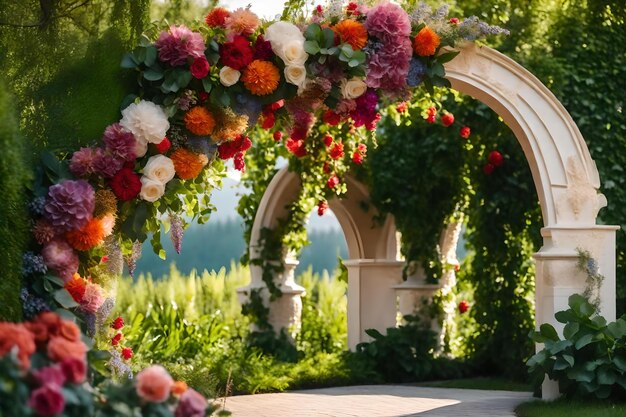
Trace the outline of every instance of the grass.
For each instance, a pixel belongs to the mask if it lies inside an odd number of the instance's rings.
[[[499,378],[477,377],[475,378],[470,378],[439,381],[433,381],[416,384],[418,386],[423,386],[445,388],[474,389],[483,390],[502,390],[509,391],[532,392],[533,390],[531,385],[525,383]]]
[[[608,401],[602,402],[589,401],[585,402],[572,400],[561,399],[551,402],[535,401],[522,404],[515,409],[517,417],[622,417],[626,415],[626,404],[614,404]]]

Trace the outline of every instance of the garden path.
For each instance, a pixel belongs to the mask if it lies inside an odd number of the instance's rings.
[[[532,399],[531,393],[525,392],[497,391],[439,388],[389,385],[382,386],[355,386],[296,391],[284,393],[262,394],[230,397],[226,399],[226,409],[232,412],[234,417],[273,417],[277,416],[300,417],[320,417],[324,416],[343,417],[507,417],[515,417],[513,410],[518,404]]]

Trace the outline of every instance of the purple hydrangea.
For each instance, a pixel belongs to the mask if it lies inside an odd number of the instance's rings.
[[[417,58],[412,58],[410,62],[409,72],[407,78],[407,83],[409,87],[415,87],[421,83],[426,72],[426,66],[421,59]]]
[[[155,45],[158,50],[160,60],[174,66],[178,66],[183,65],[187,62],[188,58],[197,58],[204,55],[205,47],[204,41],[201,34],[193,31],[183,25],[179,26],[171,25],[168,32],[162,31]]]
[[[103,138],[106,148],[110,154],[121,160],[128,162],[134,161],[136,157],[135,148],[136,140],[133,134],[118,123],[116,123],[107,127],[104,132]]]
[[[170,234],[171,240],[175,250],[179,254],[181,253],[183,233],[184,233],[183,225],[182,220],[179,216],[174,214],[170,214],[170,221],[171,227]]]
[[[79,229],[85,226],[92,217],[95,206],[95,193],[93,188],[87,181],[81,180],[67,180],[49,187],[48,195],[44,209],[44,215],[51,225],[55,227],[62,232]]]
[[[119,159],[108,153],[102,148],[97,148],[94,160],[94,164],[95,172],[102,176],[106,178],[111,178],[121,170],[125,160]]]

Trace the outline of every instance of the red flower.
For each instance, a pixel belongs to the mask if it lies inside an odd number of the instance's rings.
[[[202,57],[195,58],[190,68],[191,73],[194,78],[200,79],[205,78],[208,74],[210,69],[210,65],[205,56],[200,56]]]
[[[325,162],[323,168],[323,172],[327,174],[330,173],[330,164],[327,162]]]
[[[55,384],[46,384],[32,392],[28,402],[28,406],[33,409],[34,409],[37,415],[44,417],[51,417],[61,413],[65,407],[65,400],[61,391],[61,387]]]
[[[304,141],[302,139],[296,140],[292,137],[291,137],[286,141],[285,145],[290,153],[291,153],[297,157],[300,158],[306,155],[306,150]]]
[[[454,118],[453,114],[449,113],[445,113],[441,118],[441,120],[442,124],[446,127],[448,127],[454,123]]]
[[[307,137],[308,133],[308,129],[305,127],[296,127],[292,132],[290,136],[292,139],[297,140],[303,140]]]
[[[339,186],[339,179],[337,175],[333,173],[329,178],[327,182],[327,186],[331,189],[334,189],[338,184]]]
[[[226,9],[221,7],[216,7],[207,14],[205,18],[205,23],[210,27],[225,27],[225,19],[230,16],[230,12]]]
[[[254,57],[254,51],[253,51],[249,41],[244,37],[239,35],[234,37],[233,41],[225,43],[220,46],[220,57],[223,64],[237,70],[241,70],[253,61]]]
[[[456,264],[454,267],[454,271],[458,273],[460,270],[461,269],[459,264]]]
[[[209,99],[209,93],[208,93],[204,91],[200,91],[199,93],[198,91],[198,97],[200,101],[200,102],[204,102]]]
[[[337,160],[343,157],[344,155],[344,148],[343,143],[339,142],[336,142],[330,149],[329,153],[331,158],[335,160]]]
[[[488,175],[492,174],[493,170],[494,172],[495,167],[493,164],[489,163],[488,163],[483,166],[483,172]]]
[[[326,147],[328,147],[332,144],[333,140],[333,138],[330,134],[326,134],[323,138],[323,142]]]
[[[458,306],[458,309],[461,314],[463,314],[468,311],[469,307],[469,303],[466,301],[464,300],[460,302]]]
[[[123,348],[121,352],[121,354],[124,360],[130,360],[133,356],[133,350],[130,348]]]
[[[352,162],[358,165],[362,164],[363,160],[364,160],[363,155],[359,152],[358,151],[354,151],[352,155]]]
[[[271,47],[271,43],[264,39],[263,35],[259,35],[256,41],[255,45],[254,56],[254,60],[270,61],[274,55],[274,53]]]
[[[86,379],[87,368],[85,361],[77,358],[67,358],[62,361],[60,365],[63,373],[67,381],[74,384],[78,384],[83,383]]]
[[[349,2],[346,9],[346,14],[349,16],[353,16],[351,15],[357,16],[361,13],[357,10],[358,6],[355,2]]]
[[[248,136],[239,135],[235,140],[221,143],[218,147],[218,150],[220,159],[225,160],[229,159],[233,157],[239,152],[245,152],[250,148],[252,144]]]
[[[323,201],[319,201],[318,206],[318,211],[317,209],[318,216],[323,216],[325,212],[328,208],[328,204],[326,201],[322,200]]]
[[[166,136],[162,141],[155,145],[156,148],[159,153],[164,153],[171,148],[171,143],[170,141]]]
[[[449,20],[450,25],[451,24],[458,24],[460,22],[459,18],[455,17],[451,18]]]
[[[269,105],[269,110],[273,111],[274,112],[278,110],[284,106],[285,102],[283,99],[281,99]]]
[[[323,14],[323,7],[321,5],[317,5],[316,10],[317,14],[319,15]]]
[[[437,111],[435,107],[429,107],[427,111],[427,116],[426,121],[431,124],[435,122],[436,120]]]
[[[116,330],[117,330],[121,329],[124,325],[124,319],[120,316],[119,316],[112,322],[111,327]]]
[[[113,346],[117,346],[119,343],[122,337],[122,335],[121,333],[117,333],[111,340],[112,347]]]
[[[243,172],[245,171],[245,167],[244,152],[239,152],[235,154],[234,159],[234,166],[236,170]]]
[[[276,121],[276,117],[274,113],[270,112],[262,114],[262,122],[261,127],[264,129],[270,129],[274,126]]]
[[[493,166],[498,167],[502,165],[504,161],[504,159],[501,153],[495,150],[488,155],[488,160]]]
[[[406,101],[402,101],[396,105],[396,111],[400,113],[403,113],[408,110],[408,104]]]
[[[117,198],[123,201],[128,201],[136,197],[140,193],[142,185],[139,176],[130,168],[124,167],[113,176],[110,181],[110,187]]]
[[[278,131],[276,131],[273,133],[273,137],[276,142],[280,141],[281,140],[283,135],[282,132]]]
[[[341,116],[335,112],[331,110],[328,110],[323,113],[323,122],[331,126],[335,126],[339,124],[341,120]]]
[[[460,130],[460,136],[465,139],[469,138],[471,131],[469,127],[467,126],[462,126]]]

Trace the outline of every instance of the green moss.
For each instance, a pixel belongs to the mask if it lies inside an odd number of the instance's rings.
[[[0,263],[0,320],[9,320],[16,321],[21,318],[21,306],[19,298],[19,292],[21,285],[21,258],[28,237],[27,214],[24,187],[30,176],[29,168],[25,161],[25,146],[18,132],[17,123],[13,109],[11,99],[4,85],[0,83],[0,147],[2,151],[0,155],[0,195],[2,199],[0,206],[0,252],[2,256]]]

